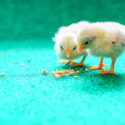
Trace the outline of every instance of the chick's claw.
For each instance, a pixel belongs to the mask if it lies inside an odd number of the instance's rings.
[[[73,64],[71,63],[75,63],[75,61],[71,60],[69,60],[65,62],[65,66],[66,65],[70,63]]]
[[[90,65],[91,68],[89,69],[94,70],[100,69],[104,70],[104,67],[102,66],[109,66],[106,64],[102,64],[104,65],[100,65],[94,66]]]
[[[103,69],[104,69],[102,65],[102,67],[100,66],[89,66],[93,68],[89,68],[92,70]]]
[[[108,64],[103,64],[103,66],[108,66]]]
[[[58,63],[65,63],[63,64],[68,65],[69,63],[73,63],[71,64],[76,63],[74,60],[68,60],[66,61],[58,61]]]
[[[58,63],[65,63],[67,61],[58,61]]]
[[[98,73],[101,74],[109,74],[118,75],[118,74],[111,70],[102,70]]]
[[[88,66],[82,63],[72,63],[73,64],[70,66],[74,67],[78,67],[81,66],[86,67]]]

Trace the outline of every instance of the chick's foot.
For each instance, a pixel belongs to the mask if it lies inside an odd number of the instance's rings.
[[[64,63],[66,65],[72,63],[70,64],[77,63],[73,60],[65,60],[67,61],[63,60],[65,61],[58,61],[58,63]]]
[[[81,66],[86,67],[88,66],[82,63],[75,63],[77,62],[71,64],[73,65],[70,66],[74,67],[78,67]]]
[[[119,75],[116,73],[112,70],[102,70],[98,73],[101,74],[108,74]]]
[[[104,67],[102,66],[109,66],[106,64],[102,64],[104,65],[100,65],[94,66],[90,65],[91,68],[89,69],[94,70],[100,69],[104,70]]]

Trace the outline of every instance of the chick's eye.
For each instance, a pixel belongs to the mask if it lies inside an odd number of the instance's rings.
[[[88,41],[83,44],[87,45],[88,43]]]
[[[77,47],[76,46],[72,49],[75,50],[76,50]]]
[[[60,47],[63,51],[63,47],[61,46]]]

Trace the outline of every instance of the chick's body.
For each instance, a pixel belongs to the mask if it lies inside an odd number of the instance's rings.
[[[98,23],[92,23],[86,28],[81,30],[78,36],[78,39],[79,45],[84,46],[84,47],[89,49],[89,53],[95,56],[104,57],[110,57],[115,63],[116,58],[123,52],[125,43],[125,26],[122,25],[118,23],[112,22],[106,22],[102,23],[96,22]],[[86,43],[85,40],[86,37],[90,39],[91,40]],[[101,65],[102,67],[102,64]]]
[[[83,21],[81,22],[72,24],[66,27],[61,27],[57,33],[56,34],[54,38],[55,43],[55,47],[56,53],[60,58],[65,59],[70,59],[70,60],[78,58],[81,56],[87,55],[87,52],[88,51],[84,50],[79,53],[77,51],[77,34],[82,26],[83,27],[84,27],[88,25],[88,22]]]
[[[90,32],[90,37],[92,34],[94,38],[95,36],[95,38],[92,42],[92,43],[89,48],[89,52],[93,55],[99,56],[102,57],[110,57],[115,59],[116,58],[122,53],[124,49],[125,37],[125,27],[117,23],[114,23],[108,22],[106,23],[98,23],[92,24],[90,25],[90,29],[88,30],[92,30]]]

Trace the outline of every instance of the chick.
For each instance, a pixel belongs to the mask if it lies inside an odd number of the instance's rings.
[[[85,66],[85,67],[87,66],[83,64],[84,61],[87,55],[87,51],[85,50],[84,50],[79,53],[78,54],[77,47],[77,34],[81,27],[83,27],[89,24],[87,23],[89,22],[84,22],[85,21],[81,22],[78,23],[74,24],[73,24],[67,27],[61,27],[57,33],[56,34],[53,40],[55,41],[55,49],[58,56],[63,59],[68,59],[68,61],[59,61],[66,64],[71,63],[72,63],[72,66]],[[81,56],[83,56],[84,54],[84,56],[80,63],[76,63],[71,59],[75,59]]]
[[[92,69],[98,69],[102,69],[101,71],[100,74],[112,74],[116,75],[118,74],[114,72],[114,67],[117,57],[124,51],[125,45],[125,26],[122,25],[118,23],[112,22],[98,22],[96,23],[92,23],[86,28],[84,28],[79,32],[78,37],[78,51],[80,52],[84,50],[85,49],[89,49],[89,53],[95,56],[97,56],[101,57],[101,60],[98,66],[93,66]],[[105,57],[110,57],[112,59],[112,63],[110,68],[109,70],[105,70],[101,68],[103,68],[103,58]]]

